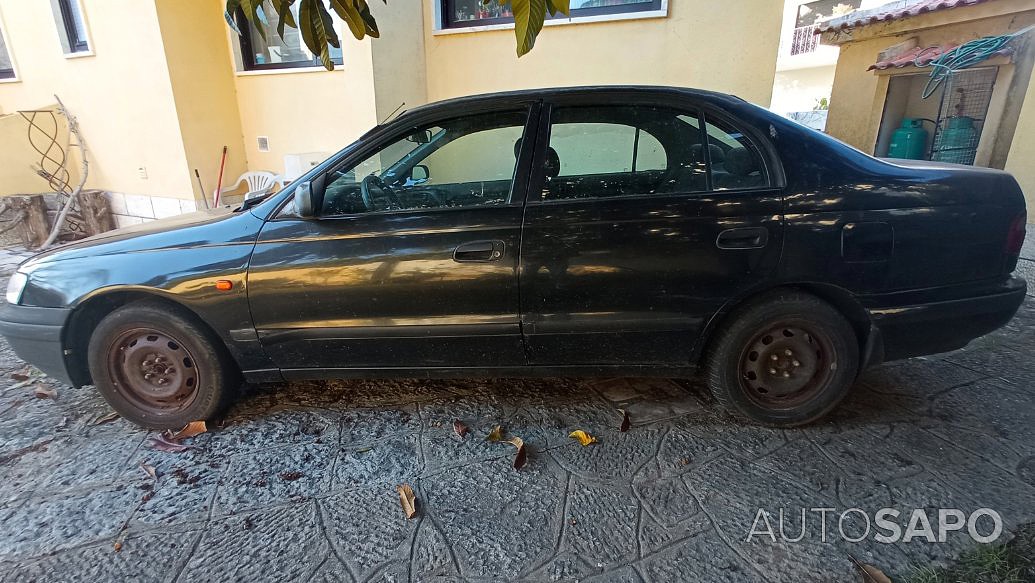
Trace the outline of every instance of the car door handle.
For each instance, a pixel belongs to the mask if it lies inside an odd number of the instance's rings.
[[[763,227],[746,227],[742,228],[727,229],[721,232],[716,239],[716,246],[720,249],[755,249],[765,247],[768,242],[768,230]]]
[[[463,244],[457,247],[453,253],[453,260],[457,262],[489,262],[498,261],[502,259],[504,255],[505,246],[502,241],[476,241]]]

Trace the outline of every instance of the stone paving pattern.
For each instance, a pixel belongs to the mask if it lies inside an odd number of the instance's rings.
[[[25,366],[0,342],[0,483],[0,581],[11,581],[570,581],[858,581],[848,554],[900,576],[913,565],[947,561],[976,544],[951,534],[948,544],[821,541],[815,520],[800,543],[747,538],[758,508],[795,515],[801,508],[924,509],[990,507],[1002,514],[1008,530],[1035,520],[1035,306],[1030,298],[1009,326],[954,353],[884,365],[865,373],[849,398],[827,421],[799,430],[775,430],[737,423],[722,413],[700,382],[656,379],[420,380],[310,382],[251,389],[213,431],[189,440],[195,448],[179,454],[156,452],[146,445],[150,434],[123,420],[94,424],[111,410],[91,387],[75,390],[43,379],[58,390],[57,400],[33,398],[32,385],[12,389],[9,374]],[[518,472],[512,468],[513,447],[482,439],[498,423],[529,444],[528,464]],[[403,481],[412,485],[418,498],[419,517],[406,521],[394,487]],[[583,428],[601,441],[584,449],[566,435]],[[1027,245],[1021,271],[1035,274],[1035,246]],[[621,434],[617,409],[628,410],[634,427]],[[454,418],[472,428],[464,440],[453,433]],[[144,473],[141,463],[157,468],[156,482]],[[800,530],[797,517],[788,523],[788,537]]]

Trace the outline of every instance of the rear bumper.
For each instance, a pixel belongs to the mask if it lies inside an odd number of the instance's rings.
[[[1024,279],[1013,277],[992,288],[986,288],[981,294],[958,298],[889,307],[868,308],[877,337],[868,342],[873,353],[867,359],[870,364],[955,350],[963,347],[972,340],[998,329],[1011,320],[1025,299],[1027,284]]]
[[[3,304],[0,308],[0,334],[6,338],[14,351],[20,358],[33,365],[48,375],[68,384],[73,384],[67,369],[62,341],[62,331],[72,310],[63,308],[44,308]]]

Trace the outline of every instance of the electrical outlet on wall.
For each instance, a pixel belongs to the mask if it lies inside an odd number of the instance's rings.
[[[142,166],[138,168],[138,177],[143,180],[147,180],[148,179],[148,175],[147,168],[143,166]]]
[[[270,147],[269,140],[268,136],[257,136],[257,146],[259,152],[270,152]]]

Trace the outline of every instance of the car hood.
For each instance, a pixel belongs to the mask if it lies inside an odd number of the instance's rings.
[[[230,206],[184,214],[148,222],[107,232],[61,246],[32,257],[22,265],[28,268],[52,262],[84,257],[93,257],[117,253],[130,253],[173,248],[192,248],[228,244],[238,244],[249,239],[253,241],[262,222],[249,212],[233,212]]]

